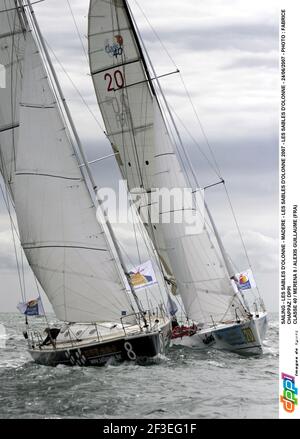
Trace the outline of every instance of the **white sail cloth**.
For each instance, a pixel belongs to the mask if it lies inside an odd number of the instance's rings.
[[[36,44],[30,34],[26,40],[25,60],[23,70],[23,83],[20,108],[20,138],[16,159],[15,186],[15,206],[22,245],[30,265],[48,297],[58,318],[62,320],[74,322],[108,321],[121,318],[122,312],[130,310],[122,278],[111,252],[102,228],[96,220],[96,210],[80,170],[66,129],[61,116]]]
[[[108,135],[123,175],[128,181],[129,190],[140,193],[139,207],[142,218],[147,218],[152,201],[148,194],[157,189],[187,188],[188,184],[181,168],[156,99],[155,93],[133,24],[127,4],[125,0],[91,0],[89,15],[89,50],[90,66],[99,105]],[[225,265],[220,253],[214,245],[205,227],[202,232],[186,233],[189,225],[184,221],[180,224],[164,224],[163,220],[166,212],[159,210],[161,222],[148,230],[155,246],[162,259],[164,267],[169,275],[176,278],[177,290],[181,295],[188,318],[198,321],[205,322],[222,319],[228,312],[241,305],[232,298],[234,294]],[[177,204],[176,208],[179,212],[184,207]],[[194,204],[192,208],[196,211]]]
[[[13,198],[13,189],[15,166],[15,159],[17,148],[19,133],[19,105],[22,83],[23,64],[25,39],[27,33],[25,23],[20,12],[16,9],[15,0],[0,0],[0,73],[1,77],[0,84],[0,171],[8,188]]]

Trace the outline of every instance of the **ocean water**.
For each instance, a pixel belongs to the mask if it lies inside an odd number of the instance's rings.
[[[258,357],[244,357],[237,354],[212,350],[205,353],[177,346],[170,349],[166,357],[162,357],[158,363],[150,366],[140,366],[130,363],[110,365],[100,368],[86,368],[59,366],[55,368],[36,365],[26,351],[26,345],[22,335],[24,317],[16,314],[0,314],[0,322],[5,326],[6,336],[0,338],[0,418],[113,418],[238,418],[278,418],[278,324],[276,314],[269,317],[269,328],[263,354]],[[44,325],[44,320],[38,319],[38,325]]]

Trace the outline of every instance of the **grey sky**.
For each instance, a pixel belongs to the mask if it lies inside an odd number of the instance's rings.
[[[278,24],[278,9],[274,0],[246,2],[242,0],[184,0],[138,0],[140,4],[175,63],[180,70],[228,186],[237,217],[245,239],[261,291],[270,310],[277,310],[277,207],[278,127],[277,123],[278,101]],[[46,39],[99,120],[100,118],[86,59],[81,47],[66,0],[48,0],[35,6],[36,14]],[[0,200],[0,279],[1,283],[0,310],[13,311],[19,299],[18,281],[7,215]],[[96,158],[109,152],[109,146],[103,134],[66,77],[55,63],[67,98],[80,134],[86,146],[89,158]],[[232,218],[222,188],[210,189],[207,196],[227,248],[235,261],[245,263]],[[209,152],[178,75],[172,75],[161,81],[173,108],[208,156]],[[160,43],[156,39],[137,6],[135,0],[130,0],[146,44],[159,74],[163,74],[175,70],[174,65]],[[181,130],[201,184],[205,185],[216,181],[216,175],[211,171],[188,135]],[[88,6],[88,0],[70,0],[85,46]],[[108,170],[107,166],[95,169],[99,183],[108,186],[112,178],[118,174],[113,162]],[[34,291],[32,280],[28,269],[28,297]],[[124,242],[128,239],[123,232]],[[178,126],[183,127],[177,118]]]

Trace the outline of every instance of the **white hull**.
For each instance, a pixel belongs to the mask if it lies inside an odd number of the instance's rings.
[[[213,327],[199,330],[194,334],[190,336],[185,336],[181,338],[172,339],[172,344],[201,349],[213,348],[246,354],[261,354],[263,349],[262,345],[267,329],[267,315],[265,312],[261,312],[250,320],[244,321],[240,323],[235,323],[219,324]]]

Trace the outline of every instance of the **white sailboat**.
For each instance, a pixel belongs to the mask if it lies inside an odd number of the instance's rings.
[[[155,195],[158,189],[166,188],[170,190],[176,188],[199,187],[191,162],[186,152],[173,116],[128,4],[127,0],[91,0],[89,15],[89,55],[91,72],[99,105],[110,141],[123,176],[127,181],[130,192],[139,194],[138,209],[159,256],[164,274],[174,293],[181,296],[188,324],[187,331],[180,327],[175,328],[173,342],[200,348],[214,347],[244,353],[260,353],[267,326],[267,316],[262,300],[257,300],[252,311],[233,281],[236,274],[228,257],[208,206],[204,203],[204,220],[195,201],[189,208],[199,214],[199,219],[204,221],[204,229],[190,233],[188,221],[164,223],[165,216],[183,212],[185,207],[181,200],[176,200],[173,208],[166,209],[158,208],[159,222],[147,221],[156,202]],[[185,165],[189,167],[194,179],[194,186],[191,185]]]
[[[5,70],[4,87],[0,87],[0,169],[7,191],[7,200],[15,209],[21,244],[32,271],[48,297],[61,324],[52,328],[47,328],[47,337],[29,326],[27,317],[24,335],[28,343],[29,351],[35,361],[45,365],[102,365],[112,358],[118,361],[131,360],[144,362],[164,352],[170,341],[171,331],[170,319],[162,302],[152,309],[145,309],[133,285],[127,262],[122,253],[112,227],[103,212],[104,220],[101,224],[97,221],[96,212],[102,205],[96,202],[97,187],[52,64],[30,1],[16,0],[0,0],[0,64]],[[160,271],[156,269],[157,285],[166,301],[168,296],[166,284]],[[155,251],[148,245],[150,259],[156,267]]]

